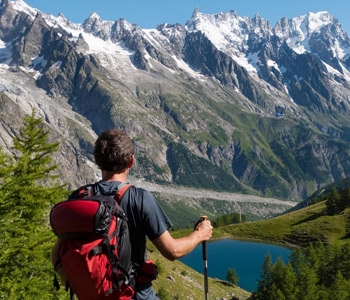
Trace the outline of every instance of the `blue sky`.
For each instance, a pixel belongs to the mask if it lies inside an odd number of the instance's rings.
[[[144,29],[154,28],[164,22],[172,24],[179,23],[183,25],[190,17],[197,6],[200,12],[212,14],[220,12],[228,12],[233,9],[241,16],[253,17],[257,12],[263,18],[269,21],[273,27],[277,20],[286,17],[290,18],[306,14],[309,12],[328,11],[340,21],[344,30],[350,35],[350,0],[257,0],[173,0],[171,1],[165,0],[57,0],[24,0],[27,4],[44,12],[52,14],[56,16],[61,13],[68,19],[75,23],[82,23],[93,12],[98,13],[102,19],[112,21],[123,18],[130,22],[138,25]]]

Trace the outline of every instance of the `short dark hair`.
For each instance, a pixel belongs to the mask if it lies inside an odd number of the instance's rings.
[[[127,168],[134,153],[134,146],[132,141],[130,137],[123,131],[117,128],[114,128],[101,133],[95,143],[94,155],[95,161],[99,168],[102,170],[119,173],[121,173]]]

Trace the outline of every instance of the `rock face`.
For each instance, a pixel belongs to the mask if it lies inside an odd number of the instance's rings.
[[[350,120],[348,116],[350,108],[350,39],[337,20],[327,12],[312,13],[291,19],[283,18],[273,27],[258,15],[253,18],[241,17],[234,11],[212,15],[201,14],[197,9],[185,26],[163,24],[154,29],[145,30],[122,19],[113,22],[102,20],[95,12],[82,24],[73,24],[63,16],[53,17],[28,6],[22,1],[2,0],[0,6],[0,91],[1,100],[0,141],[4,149],[10,149],[11,137],[17,134],[23,118],[34,106],[51,129],[52,138],[61,142],[61,149],[56,158],[61,163],[62,182],[68,182],[72,187],[95,179],[97,171],[93,168],[92,147],[97,134],[114,126],[126,130],[135,141],[137,163],[132,174],[157,183],[173,183],[202,188],[298,200],[305,198],[321,186],[350,176]]]

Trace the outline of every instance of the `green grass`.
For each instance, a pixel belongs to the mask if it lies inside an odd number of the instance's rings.
[[[321,241],[325,243],[330,244],[340,241],[350,241],[347,237],[349,229],[350,211],[350,207],[341,214],[333,216],[328,216],[324,214],[325,208],[325,201],[303,209],[266,220],[249,223],[236,224],[220,228],[216,236],[220,237],[221,234],[235,238],[256,239],[275,243],[288,244],[298,246],[307,246],[310,242]]]
[[[162,300],[182,299],[204,299],[204,278],[202,274],[197,272],[178,261],[171,262],[167,260],[156,250],[154,246],[150,243],[149,247],[151,251],[148,256],[155,262],[160,270],[160,273],[155,281],[153,281],[153,287],[157,293],[160,289],[166,290],[167,298],[162,298]],[[230,299],[234,296],[240,299],[249,299],[250,293],[236,286],[229,284],[228,282],[213,278],[209,278],[208,283],[209,299]]]

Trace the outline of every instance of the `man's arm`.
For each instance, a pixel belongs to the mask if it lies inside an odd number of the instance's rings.
[[[161,253],[164,257],[172,261],[185,255],[189,253],[201,242],[206,241],[210,239],[212,235],[212,228],[211,224],[209,220],[202,221],[204,222],[199,223],[195,230],[189,235],[181,238],[174,239],[167,230],[156,239],[152,240],[153,243]]]

